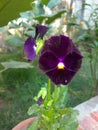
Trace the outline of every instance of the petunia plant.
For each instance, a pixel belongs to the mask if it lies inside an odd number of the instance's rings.
[[[78,123],[77,119],[78,111],[77,111],[72,108],[66,108],[67,100],[68,84],[70,83],[80,68],[82,63],[82,56],[80,52],[73,42],[69,37],[62,34],[61,35],[53,36],[50,37],[45,39],[44,36],[48,30],[48,28],[44,25],[37,24],[36,26],[36,30],[35,37],[28,37],[28,38],[25,42],[24,46],[24,50],[26,57],[29,61],[33,61],[36,58],[38,58],[38,65],[43,74],[48,77],[48,82],[44,84],[41,87],[41,89],[36,97],[34,97],[35,103],[29,108],[28,113],[28,114],[32,116],[36,116],[36,118],[34,122],[29,126],[28,130],[76,130],[78,127]],[[37,49],[38,47],[39,49],[40,44],[38,44],[39,40],[37,39],[41,39],[42,45],[40,48],[38,53],[36,53]],[[35,56],[38,55],[38,57]]]

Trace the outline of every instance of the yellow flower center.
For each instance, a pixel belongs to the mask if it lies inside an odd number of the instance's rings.
[[[64,19],[64,23],[67,23],[69,21],[66,19]]]
[[[64,65],[62,62],[60,62],[57,67],[59,69],[64,69],[65,66]]]
[[[84,21],[80,21],[80,25],[83,25],[84,23]]]
[[[72,5],[70,9],[73,10],[74,10],[74,7]]]

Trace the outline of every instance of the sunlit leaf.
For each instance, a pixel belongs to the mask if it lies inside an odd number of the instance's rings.
[[[66,130],[76,130],[78,126],[77,115],[78,117],[78,111],[73,109],[72,109],[70,113],[64,115],[63,118],[61,118],[60,122],[63,129]],[[65,121],[66,121],[66,122],[65,123]]]
[[[25,68],[25,69],[29,68],[33,68],[33,66],[29,63],[16,61],[10,61],[8,62],[1,62],[1,64],[6,70],[10,68],[17,68],[15,69],[21,68]]]
[[[35,31],[33,30],[29,30],[25,32],[26,35],[34,37],[35,35]]]
[[[6,38],[6,42],[14,46],[18,46],[16,47],[21,46],[24,44],[25,40],[23,37],[15,36],[12,35]]]
[[[12,22],[10,22],[9,27],[10,28],[19,28],[20,26],[19,25]]]
[[[61,0],[41,0],[41,2],[43,5],[47,5],[50,9],[54,8],[56,6],[61,3]]]
[[[42,40],[37,40],[36,44],[37,42],[37,46],[36,53],[38,54],[44,44],[44,41]]]
[[[66,87],[62,85],[60,87],[56,88],[55,89],[54,93],[53,94],[54,104],[55,106],[61,108],[59,107],[64,108],[67,102],[68,96],[67,91],[68,93],[68,89],[67,85]]]
[[[35,104],[31,106],[28,111],[28,115],[32,115],[37,113],[38,108],[38,104]]]
[[[36,5],[32,5],[34,6],[33,10],[33,14],[34,16],[38,16],[45,13],[44,12],[43,6],[40,1],[36,1],[38,2],[34,4]]]
[[[37,20],[41,23],[44,19],[46,19],[46,23],[49,24],[55,20],[55,19],[60,18],[62,14],[66,12],[66,10],[62,10],[54,14],[48,15],[41,15],[37,17],[35,17],[33,18]]]
[[[31,0],[20,0],[22,1],[18,0],[0,0],[0,26],[4,26],[5,25],[10,21],[19,17],[19,13],[27,10],[31,10],[32,8],[30,4],[31,2]]]
[[[50,0],[47,6],[50,8],[54,8],[56,6],[61,3],[61,0]]]
[[[32,11],[27,11],[25,12],[21,12],[20,15],[22,18],[27,18],[25,19],[31,20],[33,16],[32,13]]]
[[[37,99],[40,97],[42,97],[44,99],[46,97],[47,91],[45,87],[41,88],[41,89],[38,94]]]
[[[41,0],[41,2],[43,5],[47,5],[50,0]]]
[[[25,28],[31,29],[34,30],[34,27],[33,27],[29,24],[25,22],[21,22],[21,25]]]

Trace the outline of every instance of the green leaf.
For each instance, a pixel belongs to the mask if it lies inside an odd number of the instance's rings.
[[[27,130],[38,130],[38,119],[37,119],[35,120],[34,120],[32,124],[29,126]]]
[[[26,40],[22,37],[16,36],[10,35],[12,36],[8,36],[6,39],[6,42],[10,44],[18,47],[23,45],[25,41]]]
[[[25,69],[29,68],[33,68],[33,66],[29,63],[16,61],[12,61],[8,62],[1,62],[1,64],[5,69],[14,68],[25,68]]]
[[[22,18],[25,18],[29,20],[33,20],[31,19],[33,18],[32,11],[28,11],[24,12],[21,12],[20,15]]]
[[[42,87],[40,91],[39,91],[37,96],[35,98],[37,101],[41,96],[43,100],[46,96],[47,95],[47,91],[45,87]]]
[[[60,1],[62,0],[50,0],[47,6],[52,9],[53,8],[62,2]]]
[[[60,87],[56,87],[55,85],[55,90],[53,94],[54,105],[59,108],[64,108],[67,102],[68,96],[68,87],[66,86],[61,85]]]
[[[98,46],[98,41],[94,41],[94,43],[96,46],[97,48]]]
[[[82,5],[87,6],[93,7],[92,6],[92,5],[87,3],[86,3]]]
[[[58,109],[57,111],[62,115],[72,113],[72,109],[70,108],[65,108],[63,109]]]
[[[79,24],[71,22],[67,22],[66,25],[71,26],[79,26]]]
[[[6,27],[4,26],[2,27],[0,27],[0,32],[6,33],[7,31]]]
[[[37,55],[39,53],[44,43],[44,41],[40,39],[36,41],[37,46],[36,53]]]
[[[42,21],[46,19],[46,24],[50,24],[52,22],[56,19],[60,17],[61,17],[62,14],[68,11],[65,10],[60,10],[60,11],[54,14],[48,15],[41,15],[33,18],[37,20],[41,23],[42,23]]]
[[[41,0],[41,2],[43,5],[47,5],[48,4],[50,0]]]
[[[29,23],[23,22],[21,22],[21,24],[24,28],[33,29],[34,31],[34,27],[32,27]]]
[[[29,108],[29,109],[27,113],[29,114],[27,115],[30,115],[37,114],[39,106],[37,105],[39,104],[35,104],[33,105]]]
[[[32,8],[30,5],[31,0],[20,0],[22,1],[18,0],[0,0],[0,26],[4,26],[5,25],[10,21],[19,17],[19,13],[27,10],[31,10]]]
[[[73,109],[72,109],[70,113],[64,115],[63,118],[61,118],[60,122],[62,130],[76,130],[78,126],[78,119],[77,121],[78,111]]]
[[[31,30],[33,31],[29,30],[25,32],[26,35],[34,37],[35,35],[35,30]]]
[[[37,3],[32,2],[34,3],[33,8],[34,6],[33,10],[33,14],[34,16],[38,16],[44,14],[44,11],[43,6],[40,1],[37,1]]]
[[[20,26],[19,25],[12,22],[9,24],[9,28],[19,28]]]
[[[50,109],[44,110],[42,116],[44,119],[44,121],[45,119],[47,123],[47,121],[52,122],[53,121],[55,116],[57,116],[55,115],[59,113],[55,113],[54,109],[52,108]]]
[[[53,100],[54,99],[51,99],[47,102],[47,106],[52,106]]]

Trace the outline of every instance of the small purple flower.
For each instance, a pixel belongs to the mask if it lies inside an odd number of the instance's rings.
[[[43,25],[37,24],[36,26],[35,39],[38,37],[42,39],[43,39],[43,35],[44,36],[48,29],[49,28]]]
[[[36,55],[36,39],[37,37],[42,38],[43,38],[43,37],[47,31],[49,29],[47,27],[39,24],[37,24],[36,27],[36,33],[34,39],[33,37],[29,37],[25,42],[24,47],[24,51],[26,56],[29,61],[31,61],[35,59]]]
[[[41,52],[41,54],[39,58],[39,68],[53,81],[56,85],[60,85],[61,84],[66,85],[71,82],[72,79],[79,69],[80,69],[82,61],[82,56],[80,52],[77,47],[73,44],[72,40],[69,37],[62,35],[58,36],[53,36],[49,39],[45,41],[45,43]]]
[[[24,47],[24,51],[28,60],[30,61],[34,60],[36,56],[36,52],[35,39],[33,37],[29,37],[25,42]]]
[[[42,96],[40,96],[37,102],[38,105],[40,106],[43,102]]]

